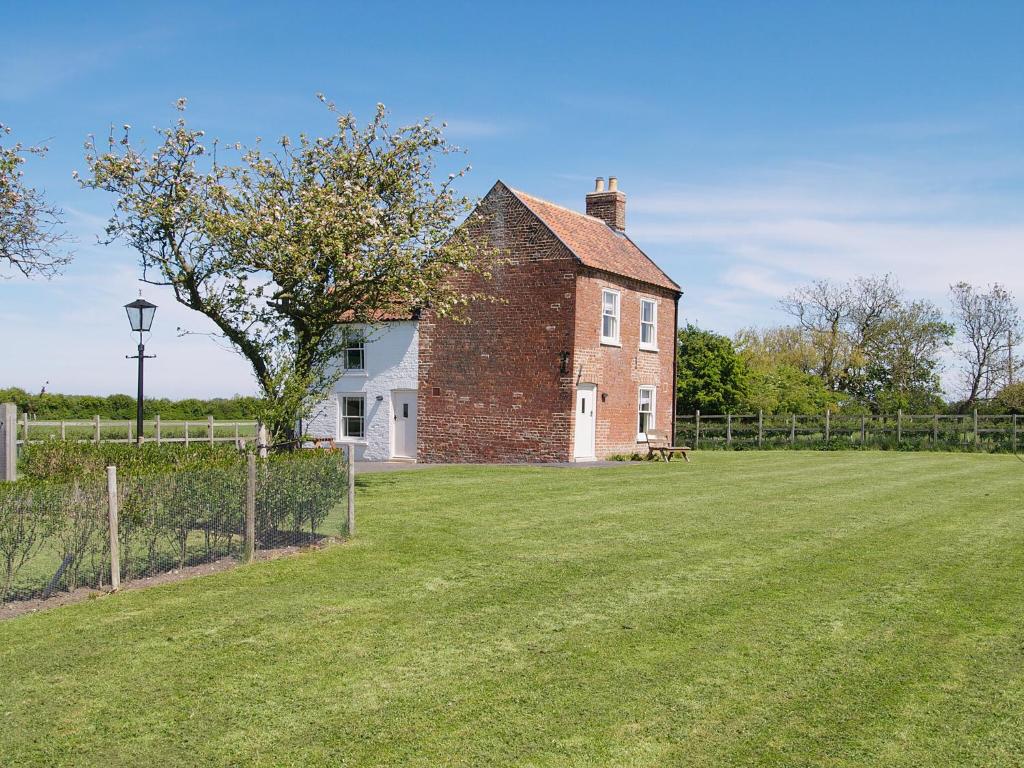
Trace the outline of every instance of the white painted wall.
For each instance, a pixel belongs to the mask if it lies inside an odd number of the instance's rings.
[[[353,442],[357,460],[380,461],[392,458],[392,389],[416,390],[418,386],[418,320],[390,322],[374,326],[354,326],[366,332],[364,360],[365,372],[348,372],[343,374],[335,386],[335,394],[313,412],[305,427],[305,432],[313,436],[333,439],[339,442]],[[366,399],[365,439],[351,441],[340,436],[339,409],[340,397],[347,394],[364,394]]]

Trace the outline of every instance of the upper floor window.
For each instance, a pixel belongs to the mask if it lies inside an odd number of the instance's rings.
[[[602,311],[601,342],[615,344],[620,344],[620,294],[616,291],[605,288],[602,292]]]
[[[655,350],[657,349],[657,304],[655,300],[649,299],[641,299],[640,314],[640,348]]]
[[[655,399],[656,393],[654,387],[640,387],[638,401],[638,439],[642,440],[644,435],[650,430],[655,428],[654,418],[655,414]]]
[[[362,339],[356,338],[349,341],[343,353],[343,366],[346,371],[361,371],[365,370],[365,345]]]

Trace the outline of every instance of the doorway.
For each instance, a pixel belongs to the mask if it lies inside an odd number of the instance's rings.
[[[417,394],[416,390],[393,390],[392,395],[393,433],[393,447],[392,456],[396,458],[415,459],[417,451],[417,418],[416,414]]]
[[[577,461],[595,459],[596,407],[597,388],[596,384],[577,384],[575,420],[574,457]]]

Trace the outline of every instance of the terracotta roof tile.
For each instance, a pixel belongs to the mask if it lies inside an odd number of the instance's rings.
[[[414,320],[419,319],[419,310],[410,310],[398,311],[400,310],[385,311],[381,310],[373,314],[372,322],[388,322]],[[351,322],[353,319],[353,313],[350,309],[341,314],[340,318],[340,322]]]
[[[678,292],[681,288],[672,280],[640,249],[624,234],[615,230],[602,220],[543,200],[514,189],[508,189],[561,240],[584,265]]]

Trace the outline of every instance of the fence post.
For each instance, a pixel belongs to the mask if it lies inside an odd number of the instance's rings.
[[[154,429],[155,433],[155,439],[157,444],[160,445],[161,443],[161,418],[158,413],[155,417]]]
[[[933,415],[933,447],[938,448],[939,422],[938,414]]]
[[[250,451],[247,455],[247,476],[245,502],[245,541],[244,562],[249,563],[253,561],[255,554],[255,523],[256,489],[256,455]]]
[[[189,445],[189,423],[187,420],[183,422],[184,424],[184,443],[187,448]]]
[[[212,415],[208,415],[207,423],[208,427],[208,437],[210,445],[214,445],[214,419]]]
[[[94,432],[94,443],[98,445],[100,443],[101,439],[100,416],[98,414],[93,416]]]
[[[727,441],[727,445],[731,445],[732,441],[731,413],[727,414],[727,433],[726,437]]]
[[[24,412],[22,415],[23,427],[23,444],[27,445],[29,441],[29,420],[28,413]]]
[[[830,409],[826,409],[825,416],[825,426],[824,439],[826,445],[830,442]]]
[[[17,454],[17,409],[14,403],[5,403],[0,406],[0,481],[9,481],[13,482],[16,478]]]
[[[796,429],[797,417],[794,412],[791,416],[790,441],[790,446],[795,446]]]
[[[757,443],[759,448],[761,448],[763,443],[763,409],[759,409],[758,414],[758,434]]]
[[[1015,413],[1012,417],[1012,450],[1015,455],[1017,452],[1017,416]]]
[[[65,420],[62,419],[60,422],[60,437],[62,441],[66,439],[66,425]]]
[[[111,579],[111,585],[112,591],[118,591],[120,583],[119,532],[118,486],[116,466],[107,466],[107,473],[108,512]]]
[[[862,447],[864,447],[866,443],[866,415],[862,414],[860,418],[860,442]]]
[[[347,518],[348,536],[351,538],[355,536],[356,529],[355,510],[355,469],[354,446],[350,444],[346,446],[347,474],[348,481],[347,496]]]
[[[902,409],[898,409],[897,416],[897,443],[899,446],[902,442]]]
[[[695,413],[695,435],[694,446],[693,446],[695,450],[699,448],[700,430],[700,410],[698,409]]]
[[[130,419],[127,423],[127,435],[128,443],[133,443],[133,438],[132,431],[133,425]]]
[[[258,423],[257,432],[257,444],[260,458],[266,458],[268,454],[268,431],[265,424]]]
[[[973,415],[973,422],[974,444],[976,450],[979,446],[980,441],[979,439],[978,416],[978,410],[974,408]]]

